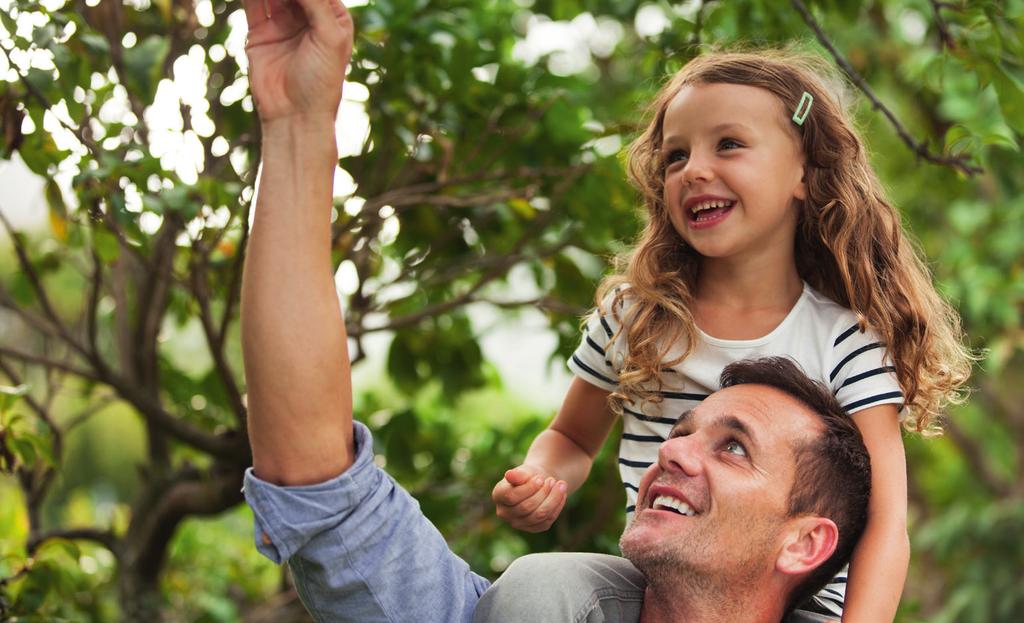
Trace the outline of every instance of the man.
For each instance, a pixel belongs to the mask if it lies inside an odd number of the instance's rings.
[[[337,158],[333,127],[352,43],[352,20],[338,0],[246,0],[251,89],[260,114],[263,161],[242,291],[243,345],[248,386],[249,429],[254,465],[246,477],[245,492],[256,518],[258,548],[275,561],[289,561],[304,603],[318,621],[470,621],[488,583],[451,552],[439,532],[421,515],[417,503],[374,464],[369,430],[352,420],[351,381],[344,324],[334,287],[330,251],[331,182]],[[863,522],[866,494],[850,496],[856,512],[837,514],[834,496],[804,493],[796,477],[808,457],[829,456],[820,449],[856,447],[859,437],[849,420],[819,416],[834,409],[817,405],[813,389],[773,388],[767,376],[739,371],[739,380],[681,418],[643,484],[639,512],[623,539],[623,549],[650,582],[643,595],[642,620],[708,621],[741,612],[745,621],[777,621],[812,580],[846,555]],[[862,445],[850,451],[858,460],[841,462],[818,481],[831,484],[831,472],[857,472],[851,490],[867,492],[867,458]],[[777,360],[759,367],[766,370],[787,368]]]
[[[821,588],[850,555],[864,527],[870,484],[870,462],[856,427],[826,388],[806,378],[788,358],[739,361],[723,371],[722,389],[680,418],[639,487],[637,514],[619,543],[626,559],[592,554],[532,555],[516,561],[481,601],[475,621],[485,623],[514,619],[542,623],[561,621],[779,621],[782,614]],[[828,620],[800,610],[789,622]]]

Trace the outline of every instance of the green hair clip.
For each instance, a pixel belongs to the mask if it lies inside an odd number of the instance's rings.
[[[804,91],[800,100],[792,117],[792,119],[797,125],[802,126],[810,111],[814,100],[813,96],[809,92]]]

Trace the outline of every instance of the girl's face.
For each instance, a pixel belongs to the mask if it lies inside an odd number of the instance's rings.
[[[667,107],[663,123],[664,204],[674,228],[685,241],[705,258],[766,260],[792,254],[797,220],[796,200],[804,199],[804,159],[790,120],[780,101],[771,93],[760,88],[742,85],[716,83],[689,85],[681,89]]]

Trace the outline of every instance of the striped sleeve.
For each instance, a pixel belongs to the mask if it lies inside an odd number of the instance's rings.
[[[618,367],[612,363],[615,360],[620,367],[624,357],[619,353],[616,343],[622,340],[611,341],[620,326],[611,311],[612,294],[605,298],[600,309],[595,310],[588,320],[582,336],[580,344],[567,363],[573,373],[589,383],[608,391],[616,391],[619,386]]]
[[[862,332],[855,322],[837,334],[833,340],[828,380],[840,403],[847,412],[854,413],[867,408],[886,404],[903,405],[903,395],[897,380],[894,367],[888,356],[884,345],[872,330]]]

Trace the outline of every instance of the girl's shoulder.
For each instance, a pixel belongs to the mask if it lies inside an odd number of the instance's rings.
[[[806,283],[803,296],[805,296],[805,303],[803,311],[805,316],[796,324],[806,330],[813,328],[816,333],[831,346],[843,350],[878,341],[877,333],[870,327],[862,327],[861,319],[855,312],[833,300]]]
[[[603,317],[608,316],[612,316],[618,321],[625,317],[630,309],[635,305],[636,301],[635,297],[631,293],[631,287],[627,282],[614,287],[605,294],[600,303],[597,309],[597,313]]]
[[[803,311],[815,325],[822,327],[830,332],[837,331],[844,331],[852,325],[858,324],[858,318],[856,313],[833,300],[815,289],[810,285],[805,283],[803,295],[804,300]]]

